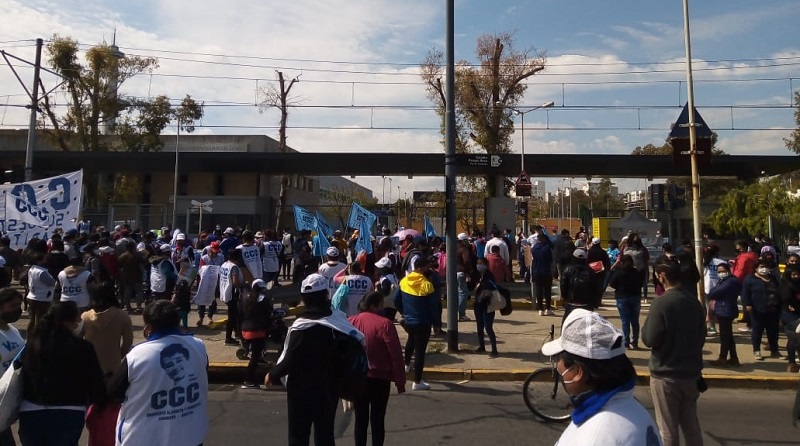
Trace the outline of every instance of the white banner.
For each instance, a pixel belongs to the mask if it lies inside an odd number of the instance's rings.
[[[61,227],[64,231],[76,228],[80,216],[82,197],[82,170],[71,173],[30,182],[0,185],[0,233],[10,238],[12,248],[17,249],[25,247],[31,238],[48,239],[54,229]]]

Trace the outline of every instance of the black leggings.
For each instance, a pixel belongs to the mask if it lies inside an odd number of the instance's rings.
[[[264,348],[266,344],[266,338],[258,338],[247,341],[250,358],[247,368],[247,375],[246,382],[251,383],[258,384],[258,379],[257,372],[259,360],[261,359]]]
[[[732,359],[738,359],[732,327],[733,318],[723,318],[717,317],[717,325],[719,333],[720,343],[720,351],[719,358],[724,360],[729,358]]]
[[[390,392],[390,382],[385,380],[371,378],[367,378],[367,386],[365,395],[353,402],[355,414],[355,421],[354,434],[356,446],[367,446],[367,429],[371,424],[372,432],[372,446],[383,446],[385,437],[385,427],[384,423]]]
[[[198,305],[197,309],[199,317],[202,319],[205,317],[207,310],[209,319],[213,319],[213,317],[217,310],[217,302],[216,298],[209,306],[203,305]]]
[[[227,307],[226,336],[226,340],[232,339],[232,334],[235,333],[237,338],[241,340],[242,337],[239,318],[238,303],[238,299],[234,299],[227,303]]]
[[[410,364],[412,354],[414,357],[414,382],[418,383],[422,381],[422,377],[425,361],[425,354],[430,337],[432,324],[422,324],[420,325],[407,325],[405,328],[408,334],[404,352],[404,360],[405,364]]]
[[[334,422],[338,399],[330,395],[327,385],[312,386],[287,389],[288,446],[308,446],[313,424],[314,442],[315,446],[335,446]]]
[[[533,277],[533,281],[534,295],[538,309],[539,310],[551,310],[552,306],[552,288],[553,278],[551,274],[544,275],[537,275]]]

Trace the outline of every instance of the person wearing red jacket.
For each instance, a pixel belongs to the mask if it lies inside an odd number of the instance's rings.
[[[348,320],[365,335],[366,349],[369,366],[366,391],[364,395],[353,402],[355,414],[354,438],[356,446],[367,446],[367,427],[372,424],[372,445],[383,445],[385,436],[384,421],[390,393],[390,386],[393,381],[399,393],[404,393],[406,381],[402,350],[398,334],[392,322],[382,315],[384,296],[378,292],[371,292],[359,304],[359,313]]]
[[[755,252],[749,251],[747,242],[743,240],[738,240],[736,243],[736,250],[738,254],[734,262],[732,273],[739,281],[743,281],[746,276],[753,274],[756,262],[758,261],[758,256]]]
[[[739,281],[743,283],[746,277],[753,274],[758,260],[758,254],[749,250],[749,247],[747,242],[743,240],[737,240],[736,245],[736,250],[738,254],[733,264],[731,274],[736,277]],[[741,327],[737,330],[741,332],[746,332],[750,331],[750,322],[749,313],[745,311],[742,319],[746,324],[747,328]]]
[[[501,283],[510,281],[510,272],[507,264],[501,255],[499,246],[496,245],[491,247],[491,251],[486,259],[489,270],[497,281]]]

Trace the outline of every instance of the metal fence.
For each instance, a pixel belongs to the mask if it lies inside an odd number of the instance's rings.
[[[166,205],[154,205],[132,204],[125,203],[123,204],[112,204],[106,209],[84,209],[83,216],[89,219],[93,227],[100,226],[104,226],[109,230],[113,229],[116,225],[128,224],[131,228],[136,228],[149,229],[160,228],[167,223],[168,211]]]

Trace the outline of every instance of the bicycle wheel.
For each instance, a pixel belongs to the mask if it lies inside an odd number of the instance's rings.
[[[570,420],[573,407],[566,392],[561,386],[557,372],[551,368],[542,368],[536,370],[527,377],[523,385],[523,398],[528,408],[536,415],[545,421],[552,422],[565,422]]]

